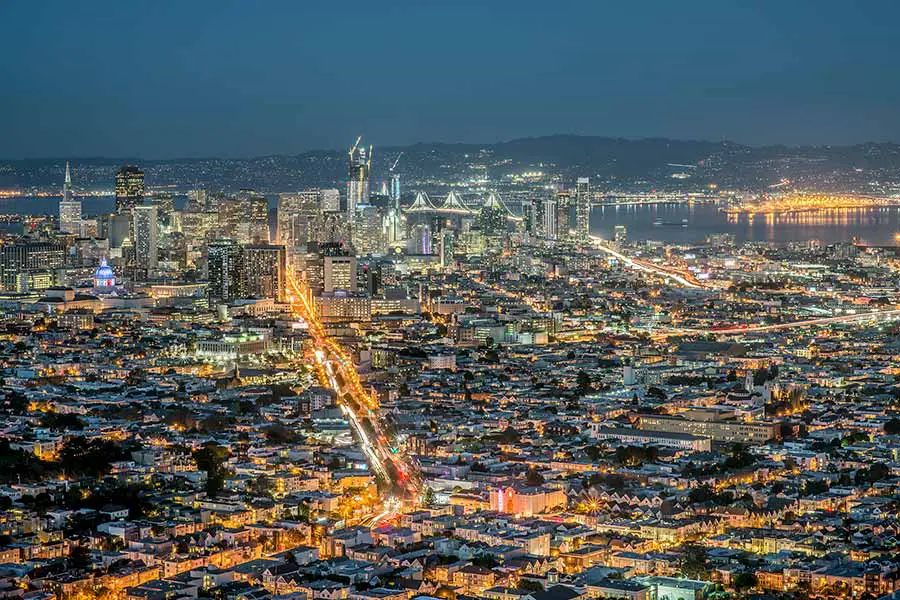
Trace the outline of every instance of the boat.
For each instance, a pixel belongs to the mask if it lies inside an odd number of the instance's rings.
[[[688,219],[684,217],[680,222],[672,221],[665,221],[661,219],[657,219],[653,221],[653,225],[659,227],[687,227],[689,223]]]

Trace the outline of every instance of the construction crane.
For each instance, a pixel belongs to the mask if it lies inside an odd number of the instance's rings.
[[[388,172],[393,173],[401,157],[402,157],[404,153],[402,150],[398,155],[391,167],[390,167]]]
[[[362,139],[362,136],[359,136],[351,148],[349,153],[351,157],[353,156],[357,149]]]
[[[368,149],[367,166],[366,164],[367,170],[370,174],[371,172],[371,165],[373,153],[373,147],[371,144]]]

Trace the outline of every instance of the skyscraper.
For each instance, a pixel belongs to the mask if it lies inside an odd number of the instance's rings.
[[[543,235],[546,239],[555,240],[558,238],[558,217],[557,202],[555,197],[549,196],[543,200],[543,221],[542,223]]]
[[[338,189],[330,188],[320,190],[320,207],[323,212],[340,212],[340,193]]]
[[[65,266],[66,249],[63,245],[44,242],[24,241],[0,246],[0,284],[4,290],[16,290],[18,275],[25,273],[32,273],[40,271],[51,271]]]
[[[293,257],[306,252],[306,248],[312,238],[311,234],[321,211],[321,197],[324,190],[312,189],[299,192],[280,195],[277,208],[276,225],[276,238],[277,242],[286,246],[289,256]]]
[[[232,239],[220,239],[209,244],[207,253],[208,263],[208,295],[210,307],[214,307],[220,302],[225,302],[241,297],[241,247]]]
[[[357,264],[356,256],[325,255],[324,258],[324,280],[323,291],[326,293],[332,293],[336,291],[340,291],[352,293],[358,291]]]
[[[576,188],[576,232],[575,239],[580,243],[585,243],[589,240],[590,230],[590,217],[592,200],[590,182],[589,178],[583,177],[577,179]]]
[[[128,213],[136,206],[142,202],[145,190],[144,183],[144,173],[137,166],[124,166],[116,173],[115,192],[115,202],[116,212],[120,214],[124,213]]]
[[[252,196],[248,199],[249,207],[248,215],[249,223],[249,236],[251,241],[256,244],[268,244],[270,240],[270,231],[268,217],[268,201],[264,196]]]
[[[567,241],[570,239],[571,221],[571,212],[572,198],[568,191],[561,191],[556,194],[556,214],[555,219],[556,223],[555,230],[556,234],[554,238],[561,241]]]
[[[440,234],[440,265],[442,269],[451,269],[455,263],[454,255],[455,251],[455,232],[452,230],[443,230]]]
[[[72,233],[81,236],[82,206],[81,201],[75,199],[73,193],[71,175],[69,162],[67,160],[66,165],[62,199],[59,204],[59,230],[62,232]]]
[[[371,145],[367,151],[365,147],[360,146],[361,136],[349,151],[349,177],[347,199],[347,213],[352,222],[357,206],[369,204],[369,193],[372,150]]]
[[[241,282],[240,293],[243,296],[267,298],[273,298],[282,303],[285,297],[287,272],[285,247],[281,245],[274,245],[262,244],[243,247],[241,251],[239,269]]]
[[[158,255],[158,224],[157,205],[139,205],[132,208],[133,218],[133,240],[135,252],[135,277],[142,280],[150,279],[157,267]]]

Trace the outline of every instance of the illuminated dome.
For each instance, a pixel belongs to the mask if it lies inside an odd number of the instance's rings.
[[[104,257],[94,274],[93,280],[95,288],[109,288],[114,287],[116,282],[114,273],[107,263],[106,259]]]

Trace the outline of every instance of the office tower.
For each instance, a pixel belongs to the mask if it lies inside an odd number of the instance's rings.
[[[340,212],[340,192],[337,188],[320,189],[320,208],[322,212]]]
[[[207,211],[183,211],[181,214],[181,228],[188,246],[193,247],[203,246],[207,241],[213,237],[218,228],[219,222],[219,216],[217,212]]]
[[[240,244],[249,243],[249,223],[247,219],[246,206],[241,199],[234,197],[222,199],[218,204],[218,232],[221,237],[234,239]]]
[[[129,210],[129,213],[118,214],[114,213],[107,216],[106,223],[106,236],[109,241],[109,246],[112,250],[121,248],[125,240],[131,236],[131,214]]]
[[[614,228],[614,242],[618,245],[623,245],[627,244],[628,238],[626,225],[616,225]]]
[[[357,270],[357,261],[355,256],[325,255],[323,258],[323,291],[326,293],[332,293],[336,291],[340,291],[352,293],[358,291]]]
[[[506,230],[506,218],[508,211],[505,206],[500,197],[496,192],[491,192],[482,206],[478,219],[479,224],[484,235],[490,237],[501,236]]]
[[[571,214],[572,198],[568,192],[563,191],[556,194],[556,235],[554,239],[562,241],[566,241],[570,240],[571,224]]]
[[[141,205],[133,207],[133,240],[135,255],[135,280],[146,280],[152,277],[157,267],[158,255],[158,222],[157,207],[153,205]]]
[[[590,182],[588,177],[578,178],[576,185],[576,232],[575,239],[580,243],[585,243],[589,240],[590,232],[590,217],[592,200]]]
[[[71,175],[69,162],[67,161],[66,165],[62,199],[59,204],[59,231],[81,235],[82,207],[81,201],[75,199],[73,193]]]
[[[268,298],[274,298],[279,302],[283,302],[285,298],[287,270],[286,259],[286,248],[281,245],[266,245],[253,245],[242,248],[239,267],[241,278],[240,292],[242,296]]]
[[[451,230],[443,230],[440,235],[440,265],[442,269],[449,269],[453,267],[455,263],[454,255],[455,251],[455,232]]]
[[[371,205],[358,205],[355,213],[351,231],[353,247],[357,255],[365,255],[382,254],[384,250],[384,238],[383,219],[377,208]]]
[[[428,255],[432,254],[432,235],[430,223],[417,223],[411,227],[409,239],[407,241],[407,251],[411,254],[417,254]]]
[[[543,222],[542,220],[543,235],[546,239],[553,240],[558,239],[558,217],[559,217],[556,198],[551,196],[544,199],[542,203],[543,209]]]
[[[367,151],[365,147],[360,146],[361,136],[349,151],[349,177],[347,199],[347,212],[351,221],[355,214],[357,206],[369,204],[369,191],[372,148]]]
[[[184,206],[183,210],[187,212],[201,212],[207,209],[207,192],[203,189],[197,189],[195,190],[191,190],[187,192],[187,200]]]
[[[126,213],[130,213],[130,210],[142,202],[145,190],[144,185],[144,173],[137,166],[124,166],[116,173],[115,190],[115,204],[116,212],[120,214]]]
[[[358,281],[357,288],[363,291],[370,296],[374,296],[380,293],[382,278],[382,270],[380,265],[374,261],[370,261],[365,264],[358,265]]]
[[[268,244],[270,240],[270,231],[268,217],[268,203],[266,197],[255,195],[250,197],[246,200],[248,209],[247,216],[249,223],[249,237],[251,242],[255,244]]]
[[[529,234],[534,234],[537,228],[535,223],[536,211],[536,206],[533,198],[529,198],[522,201],[521,205],[522,215],[524,227],[524,231]]]
[[[165,232],[176,231],[177,222],[181,222],[176,217],[174,198],[172,192],[158,192],[153,194],[152,199],[152,204],[157,208],[157,215],[161,229]]]
[[[313,189],[299,192],[279,195],[276,217],[276,239],[279,244],[285,245],[289,256],[292,260],[306,252],[307,246],[313,238],[312,234],[316,227],[319,215],[323,190]]]
[[[0,281],[4,290],[16,290],[20,275],[51,271],[65,267],[66,249],[63,245],[44,242],[38,242],[24,241],[0,246]]]
[[[400,177],[399,173],[391,173],[390,180],[389,195],[391,199],[393,204],[399,205],[400,200],[401,196],[400,185]]]
[[[210,243],[207,250],[208,280],[208,294],[209,304],[212,309],[220,302],[226,302],[241,297],[241,247],[232,239],[221,239]]]

